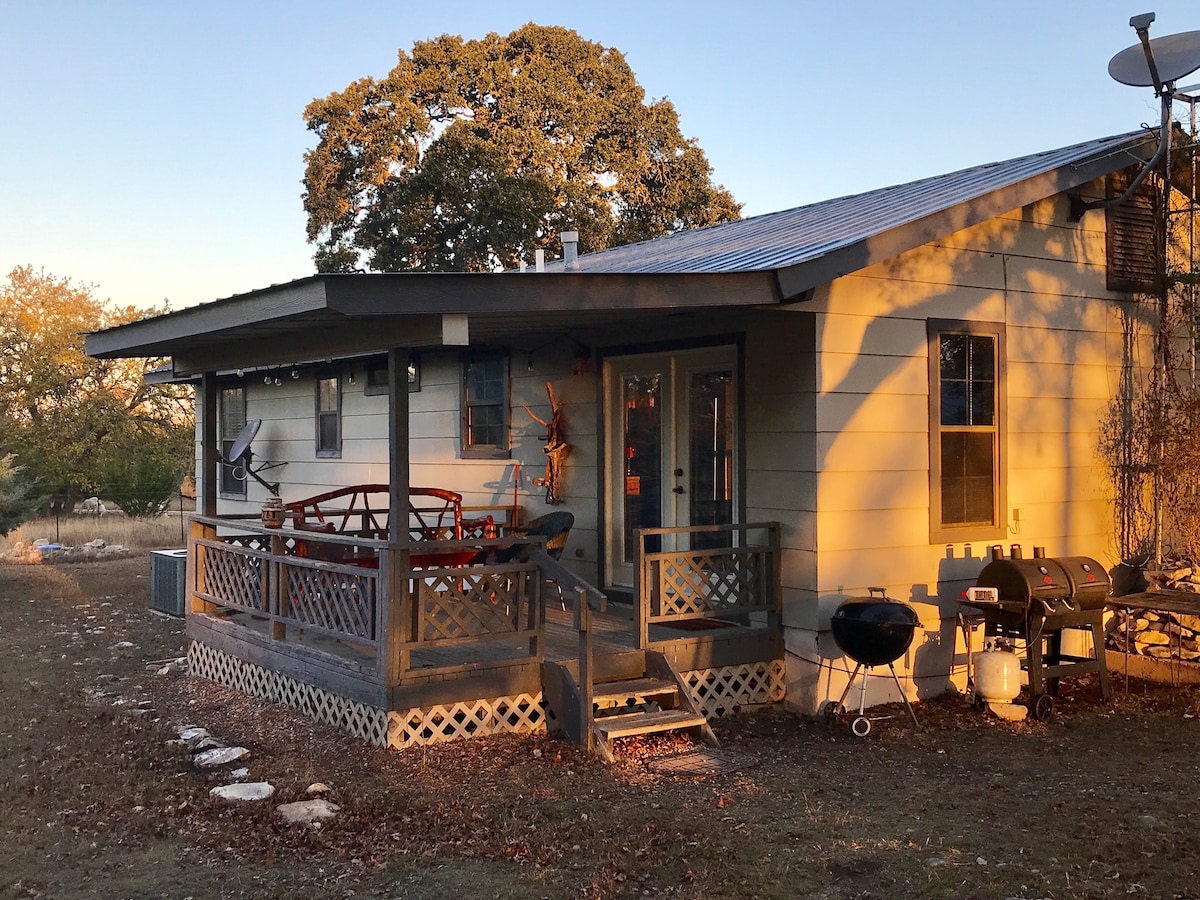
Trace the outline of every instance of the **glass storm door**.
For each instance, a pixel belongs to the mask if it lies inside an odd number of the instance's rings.
[[[605,363],[606,457],[606,577],[609,585],[633,585],[637,528],[733,523],[736,509],[736,451],[737,420],[736,347],[724,347],[614,358]],[[696,548],[726,544],[728,535],[692,537],[655,537],[646,544],[648,550]]]

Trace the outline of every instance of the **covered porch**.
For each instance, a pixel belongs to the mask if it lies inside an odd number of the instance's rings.
[[[517,535],[522,509],[469,510],[470,518],[491,515],[494,528],[422,529],[413,514],[425,483],[495,504],[506,463],[465,457],[454,450],[454,355],[499,348],[528,364],[508,409],[528,408],[551,378],[570,379],[586,429],[575,440],[594,480],[612,451],[601,443],[607,409],[589,345],[629,354],[630,323],[647,332],[670,329],[680,347],[729,345],[740,312],[779,303],[772,276],[759,274],[576,277],[572,275],[319,276],[89,336],[89,351],[98,355],[171,355],[175,377],[198,379],[198,507],[187,555],[187,628],[192,672],[293,707],[393,749],[482,734],[562,726],[570,738],[589,745],[626,727],[594,728],[593,716],[614,708],[666,713],[657,726],[700,721],[750,704],[782,700],[785,688],[780,525],[752,520],[731,493],[725,498],[734,523],[665,528],[615,529],[603,495],[591,489],[565,503],[586,521],[574,555],[562,561],[545,552],[545,537]],[[239,505],[223,500],[217,396],[245,371],[285,388],[248,390],[271,416],[274,457],[289,461],[282,493],[290,510],[281,528],[258,523],[256,488]],[[300,396],[332,371],[348,393],[347,432],[364,423],[369,436],[354,446],[354,461],[326,462],[298,450],[302,419],[313,415]],[[349,469],[368,476],[380,497],[368,518],[327,507],[316,519],[295,496],[305,485],[344,485]],[[605,579],[604,545],[616,539],[624,549],[623,602],[610,602],[595,584]],[[441,365],[425,392],[410,392],[408,367],[416,360]],[[736,397],[737,355],[733,353],[729,377],[715,389]],[[364,396],[368,359],[386,379]],[[731,442],[724,484],[741,480]],[[582,347],[588,365],[575,371],[570,355]],[[370,444],[370,465],[359,453]]]
[[[766,523],[700,529],[710,540],[718,534],[728,546],[715,549],[641,552],[637,568],[643,575],[634,605],[608,604],[604,595],[545,553],[543,537],[507,537],[413,542],[419,553],[353,534],[315,534],[289,526],[270,528],[239,517],[197,516],[193,519],[187,570],[189,659],[193,673],[300,710],[394,749],[477,735],[561,728],[576,742],[590,744],[600,715],[661,705],[665,677],[677,680],[683,709],[707,718],[782,699],[783,682],[778,525]],[[353,550],[355,562],[331,562],[297,550],[312,542]],[[445,566],[430,562],[440,553],[452,558],[467,547],[482,561]],[[489,548],[524,549],[511,562],[486,561]],[[646,529],[638,540],[662,536],[666,529]],[[369,553],[376,557],[375,565],[360,564]],[[675,529],[676,543],[689,535]]]

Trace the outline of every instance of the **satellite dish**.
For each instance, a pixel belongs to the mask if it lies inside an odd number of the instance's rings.
[[[1127,48],[1113,56],[1108,65],[1108,72],[1115,81],[1132,86],[1155,86],[1172,83],[1200,68],[1200,31],[1188,31],[1156,38],[1148,41],[1157,74],[1157,80],[1147,58],[1147,46],[1140,43]]]
[[[262,424],[262,419],[251,419],[246,422],[231,445],[226,462],[230,465],[236,465],[247,455],[248,451]]]

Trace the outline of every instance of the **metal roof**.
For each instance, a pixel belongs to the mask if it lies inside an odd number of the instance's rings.
[[[876,236],[1037,178],[1041,186],[1030,195],[1022,195],[1011,209],[1079,185],[1110,172],[1144,160],[1134,152],[1153,139],[1153,133],[1140,130],[893,186],[723,224],[674,233],[657,239],[582,255],[578,259],[578,271],[586,273],[727,273],[785,269],[825,257]],[[545,265],[548,272],[563,270],[562,260]],[[996,210],[992,204],[990,216],[1007,210]],[[1057,175],[1053,179],[1039,178],[1050,173]]]
[[[535,330],[585,324],[642,323],[680,311],[770,305],[804,298],[815,287],[1044,198],[1078,189],[1117,170],[1144,162],[1154,152],[1156,133],[1141,130],[850,196],[584,255],[570,271],[559,261],[547,265],[548,273],[519,279],[488,273],[418,273],[315,275],[87,335],[87,351],[97,357],[173,356],[176,372],[214,371],[226,367],[301,361],[403,346],[443,346],[447,317],[471,317],[471,335],[499,341]]]

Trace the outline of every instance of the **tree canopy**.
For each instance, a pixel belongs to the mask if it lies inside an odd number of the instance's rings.
[[[712,184],[710,164],[695,140],[682,137],[675,108],[666,98],[649,102],[622,54],[564,28],[528,24],[504,37],[493,33],[478,41],[451,35],[417,43],[382,80],[364,78],[307,106],[305,120],[320,142],[306,154],[305,195],[309,240],[317,245],[315,257],[319,271],[378,270],[483,271],[532,259],[535,249],[556,247],[561,230],[578,230],[581,253],[651,238],[670,232],[739,218],[740,206],[722,186]]]
[[[142,360],[96,360],[84,352],[84,333],[131,321],[162,310],[145,311],[130,307],[113,307],[93,297],[91,289],[25,266],[12,269],[6,283],[0,283],[0,455],[11,454],[25,476],[37,482],[39,493],[63,496],[73,491],[96,492],[115,485],[105,483],[131,459],[153,459],[175,472],[176,486],[190,467],[195,452],[191,390],[174,385],[147,385],[144,376],[146,365]]]

